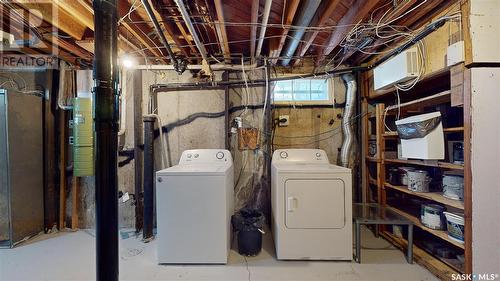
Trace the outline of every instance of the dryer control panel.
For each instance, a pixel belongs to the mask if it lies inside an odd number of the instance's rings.
[[[298,163],[296,162],[307,163],[323,163],[330,164],[326,153],[324,150],[316,149],[280,149],[273,152],[272,162],[291,162]]]
[[[197,149],[193,150],[187,150],[182,153],[181,158],[178,165],[187,164],[193,164],[197,163],[201,164],[212,163],[228,163],[228,164],[232,163],[232,158],[231,154],[228,150],[222,149]]]

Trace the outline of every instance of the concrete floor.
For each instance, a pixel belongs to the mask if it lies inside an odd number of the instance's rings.
[[[156,265],[156,240],[146,244],[134,236],[125,237],[133,232],[123,232],[120,241],[120,280],[127,280],[437,280],[430,272],[416,264],[407,264],[402,252],[393,248],[384,240],[375,238],[368,230],[364,229],[363,238],[362,265],[353,262],[297,261],[275,261],[273,243],[270,234],[265,235],[264,249],[259,256],[245,259],[232,249],[228,265],[192,265],[188,266]],[[13,249],[0,249],[0,280],[95,280],[95,242],[92,231],[79,231],[74,233],[66,232],[42,235]],[[378,248],[373,250],[367,248]]]

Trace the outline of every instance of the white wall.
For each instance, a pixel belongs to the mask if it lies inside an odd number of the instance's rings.
[[[500,178],[499,174],[500,168],[498,164],[500,160],[500,112],[499,108],[500,102],[500,68],[473,68],[472,73],[472,203],[473,207],[472,214],[473,241],[472,245],[473,253],[473,272],[477,274],[486,273],[493,273],[500,274]]]
[[[471,38],[473,43],[472,46],[472,59],[474,63],[489,62],[495,62],[500,63],[500,35],[500,0],[471,0],[470,27]]]

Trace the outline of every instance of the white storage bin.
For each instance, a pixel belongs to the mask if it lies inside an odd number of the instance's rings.
[[[444,159],[445,150],[444,147],[444,138],[442,122],[431,124],[432,119],[441,117],[440,111],[431,113],[413,116],[396,121],[396,123],[401,140],[402,152],[402,157],[417,159],[433,159],[435,160]],[[401,130],[406,130],[407,133],[421,136],[408,139],[404,138]]]

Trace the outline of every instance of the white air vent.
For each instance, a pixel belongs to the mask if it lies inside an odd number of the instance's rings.
[[[419,57],[417,47],[414,47],[409,49],[390,59],[374,69],[374,89],[377,90],[386,89],[391,87],[396,84],[407,81],[414,78],[418,77],[419,73]]]

